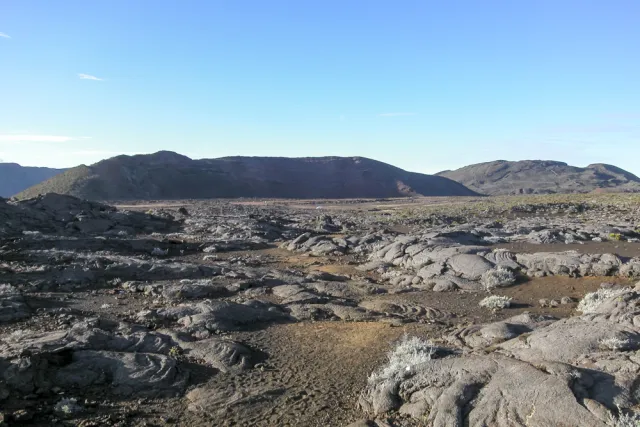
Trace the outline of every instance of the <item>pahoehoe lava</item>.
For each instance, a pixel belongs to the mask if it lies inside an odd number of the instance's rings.
[[[473,197],[461,204],[457,198],[235,201],[227,200],[136,201],[117,206],[51,193],[24,200],[0,200],[0,414],[9,425],[56,425],[307,426],[441,426],[468,425],[605,426],[626,418],[637,406],[640,357],[640,213],[637,195],[629,194],[498,199]]]

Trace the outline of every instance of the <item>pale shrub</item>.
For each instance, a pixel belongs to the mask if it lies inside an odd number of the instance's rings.
[[[69,415],[74,413],[81,412],[83,408],[77,404],[77,399],[73,398],[63,398],[54,406],[54,411],[59,413]]]
[[[388,354],[388,361],[379,371],[371,374],[368,380],[369,384],[384,380],[395,378],[400,378],[413,372],[414,366],[427,362],[431,360],[437,349],[430,342],[416,337],[409,338],[406,334],[393,351]]]
[[[503,267],[499,266],[495,269],[489,270],[484,273],[481,278],[481,282],[484,287],[487,291],[500,287],[504,287],[512,285],[516,280],[514,273],[510,270]]]
[[[168,254],[168,249],[163,250],[163,249],[156,247],[151,251],[151,255],[158,256],[164,256]]]
[[[501,309],[505,308],[510,307],[512,299],[511,297],[503,296],[492,295],[483,299],[479,303],[480,306],[492,309]]]
[[[606,349],[616,351],[624,350],[628,349],[631,344],[631,340],[627,338],[622,338],[615,336],[605,339],[604,339],[599,342],[600,346]]]
[[[640,427],[640,414],[634,413],[628,413],[622,414],[617,417],[611,415],[608,424],[613,427]]]
[[[577,306],[577,310],[586,313],[591,313],[596,312],[599,306],[606,300],[623,294],[627,292],[632,288],[628,288],[614,289],[606,289],[604,288],[598,289],[598,291],[586,294]]]

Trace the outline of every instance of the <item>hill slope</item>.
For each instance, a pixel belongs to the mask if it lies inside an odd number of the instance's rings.
[[[604,191],[636,192],[640,191],[640,178],[615,166],[604,164],[593,164],[583,168],[570,166],[563,162],[539,160],[511,161],[498,160],[496,161],[471,165],[452,171],[444,171],[435,175],[452,179],[477,192],[490,195],[521,194],[572,193],[587,193],[595,190]]]
[[[15,163],[0,163],[0,197],[9,197],[30,187],[48,179],[64,171],[64,169],[56,169],[40,167],[25,167]]]
[[[277,198],[363,198],[396,197],[416,195],[435,196],[452,196],[475,195],[475,193],[456,182],[446,178],[409,172],[375,160],[357,157],[280,158],[276,157],[232,157],[196,160],[171,152],[164,151],[149,155],[119,156],[102,161],[90,166],[79,166],[22,192],[16,197],[25,198],[49,192],[61,193],[94,200],[127,200],[248,197]]]

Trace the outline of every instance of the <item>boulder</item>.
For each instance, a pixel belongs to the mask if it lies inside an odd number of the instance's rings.
[[[238,330],[257,323],[270,322],[287,319],[287,316],[274,305],[256,300],[252,300],[242,304],[224,301],[206,301],[191,307],[187,307],[191,313],[177,319],[178,323],[191,330],[199,328],[203,328],[210,331],[227,331]]]
[[[474,254],[460,254],[452,257],[447,262],[450,268],[456,273],[462,276],[463,278],[471,280],[479,280],[483,274],[493,268],[493,264],[482,257]]]

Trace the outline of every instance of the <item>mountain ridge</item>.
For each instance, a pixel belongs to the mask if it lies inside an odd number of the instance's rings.
[[[56,175],[65,171],[65,169],[60,169],[44,167],[23,166],[16,163],[6,162],[0,162],[0,197],[9,197]]]
[[[616,166],[603,163],[596,163],[583,167],[572,166],[564,162],[549,160],[527,160],[515,161],[498,160],[469,165],[458,169],[439,172],[435,175],[452,179],[479,193],[490,195],[530,194],[575,193],[587,193],[595,191],[640,192],[640,178],[633,174]]]
[[[17,194],[16,198],[27,198],[49,192],[54,192],[94,200],[196,199],[250,197],[273,198],[367,198],[417,196],[473,196],[477,194],[460,184],[447,178],[410,172],[382,162],[362,157],[340,157],[336,156],[291,158],[285,157],[237,156],[193,160],[186,156],[171,151],[161,151],[151,154],[127,156],[123,155],[100,161],[90,166],[80,165]]]

